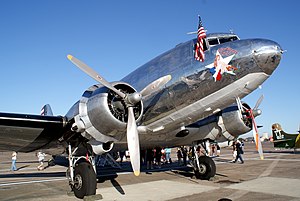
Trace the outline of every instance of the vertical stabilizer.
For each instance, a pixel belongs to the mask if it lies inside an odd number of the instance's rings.
[[[280,124],[276,123],[272,125],[272,131],[273,139],[274,141],[279,140],[284,140],[285,138],[285,134],[282,130],[282,128]]]
[[[49,104],[47,104],[43,106],[40,113],[42,116],[53,116],[53,113],[51,108]]]

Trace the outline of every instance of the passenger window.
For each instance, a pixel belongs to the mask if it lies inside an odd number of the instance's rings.
[[[239,39],[235,36],[230,38],[232,42],[233,41],[237,40]]]

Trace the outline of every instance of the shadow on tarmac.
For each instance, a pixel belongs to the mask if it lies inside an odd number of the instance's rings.
[[[44,172],[32,173],[16,173],[16,171],[12,172],[14,173],[8,174],[0,174],[0,178],[28,178],[33,177],[37,178],[44,177],[65,177],[66,175],[66,173],[64,172],[54,172],[48,173]]]

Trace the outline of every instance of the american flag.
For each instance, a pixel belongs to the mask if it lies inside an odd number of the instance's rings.
[[[199,22],[197,36],[197,41],[195,49],[195,60],[197,60],[203,62],[205,58],[203,47],[203,38],[207,37],[206,36],[206,33],[203,26],[202,27],[202,22],[200,16],[199,17]]]

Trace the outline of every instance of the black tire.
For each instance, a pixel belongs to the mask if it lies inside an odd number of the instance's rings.
[[[206,156],[200,156],[199,159],[199,164],[200,168],[199,170],[197,169],[194,170],[195,174],[195,177],[198,179],[204,180],[208,180],[213,177],[215,176],[216,172],[216,167],[214,162],[210,157]]]
[[[82,162],[78,164],[76,164],[74,174],[74,184],[72,187],[73,190],[76,197],[82,199],[85,197],[83,196],[95,195],[96,193],[97,180],[96,175],[93,168],[91,164],[87,162]]]

